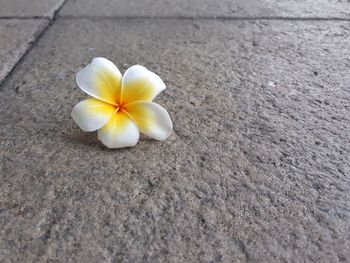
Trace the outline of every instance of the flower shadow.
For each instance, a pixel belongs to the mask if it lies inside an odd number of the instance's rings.
[[[142,143],[150,145],[148,147],[153,143],[158,142],[153,139],[145,135],[141,134],[140,133],[140,138],[138,144],[135,145],[137,146],[131,147],[120,148],[114,149],[110,149],[102,144],[102,142],[97,139],[97,132],[83,132],[79,130],[74,130],[70,129],[63,131],[61,134],[62,139],[67,143],[78,147],[82,147],[91,149],[95,149],[106,151],[119,151],[117,152],[127,151],[133,148],[138,146],[140,142],[144,142]]]

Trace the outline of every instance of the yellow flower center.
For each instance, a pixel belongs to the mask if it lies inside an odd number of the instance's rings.
[[[121,103],[114,105],[115,109],[115,113],[120,112],[118,111],[125,112],[127,111],[124,109],[125,104],[119,104]]]

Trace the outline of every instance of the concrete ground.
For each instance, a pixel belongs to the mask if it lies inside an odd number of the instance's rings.
[[[350,262],[350,1],[316,0],[169,0],[119,1],[107,0],[45,0],[2,0],[0,6],[0,262],[312,262]],[[160,75],[169,88],[155,100],[167,109],[174,123],[174,132],[168,140],[159,142],[144,137],[133,149],[108,150],[99,143],[95,134],[81,132],[70,117],[72,107],[86,96],[77,87],[74,80],[76,72],[97,56],[109,57],[122,71],[134,64],[142,64]]]

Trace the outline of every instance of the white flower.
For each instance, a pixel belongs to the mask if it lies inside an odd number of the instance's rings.
[[[91,63],[76,74],[76,81],[80,89],[92,97],[85,100],[77,104],[72,111],[72,118],[83,131],[91,132],[98,130],[98,139],[109,148],[118,148],[134,146],[139,141],[139,132],[143,133],[157,140],[164,140],[170,136],[173,128],[172,122],[166,110],[162,107],[152,101],[158,94],[166,88],[159,76],[142,66],[138,65],[133,66],[127,69],[123,77],[117,67],[110,61],[104,58],[94,58]]]

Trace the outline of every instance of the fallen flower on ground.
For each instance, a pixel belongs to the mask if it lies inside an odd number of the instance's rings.
[[[138,141],[140,132],[160,141],[167,139],[171,134],[173,127],[172,122],[166,110],[162,107],[152,101],[158,94],[166,88],[165,84],[158,75],[139,65],[135,65],[127,69],[123,76],[115,65],[110,61],[104,58],[94,58],[90,64],[76,74],[76,81],[80,89],[92,97],[77,104],[72,111],[72,118],[83,131],[90,132],[98,130],[98,138],[103,144],[109,148],[118,148],[135,146]]]

